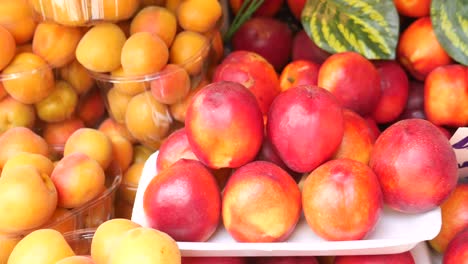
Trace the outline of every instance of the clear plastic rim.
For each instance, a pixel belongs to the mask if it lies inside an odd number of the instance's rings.
[[[93,238],[97,228],[87,228],[83,229],[80,229],[68,232],[67,232],[64,234],[63,235],[65,239],[67,242],[71,242],[80,240],[84,239],[88,240]]]
[[[0,82],[3,81],[13,80],[16,79],[23,78],[24,76],[31,75],[43,72],[46,70],[51,70],[53,73],[53,69],[54,69],[51,65],[47,64],[46,65],[39,67],[33,69],[16,72],[12,73],[8,73],[0,72]]]

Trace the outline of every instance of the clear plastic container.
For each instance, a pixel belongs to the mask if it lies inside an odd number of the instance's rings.
[[[91,245],[92,240],[96,230],[96,228],[86,228],[88,229],[84,229],[78,230],[64,234],[64,237],[68,243],[75,253],[77,255],[90,255]]]

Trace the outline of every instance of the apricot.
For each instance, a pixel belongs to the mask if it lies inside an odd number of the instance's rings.
[[[169,59],[170,63],[180,65],[184,67],[191,76],[196,75],[200,73],[203,68],[204,62],[208,54],[210,47],[208,38],[202,34],[192,31],[182,31],[177,34],[170,48],[170,55]]]
[[[181,2],[176,11],[178,21],[180,25],[184,30],[188,30],[202,33],[206,32],[215,27],[217,21],[221,18],[222,14],[222,8],[220,2],[217,0],[186,0]]]
[[[8,96],[0,101],[0,133],[2,133],[13,127],[20,127],[18,126],[26,127],[31,129],[35,126],[36,122],[36,114],[34,106],[22,103],[16,100],[10,96]]]
[[[18,243],[21,240],[22,236],[10,235],[4,234],[0,234],[0,263],[7,263],[10,255],[14,248]]]
[[[65,1],[61,0],[31,0],[30,2],[34,11],[41,15],[41,18],[51,20],[57,23],[69,26],[83,26],[87,24],[91,19],[91,10],[87,10],[90,8],[90,1],[83,3],[83,0],[69,0]]]
[[[56,230],[63,234],[64,234],[68,232],[74,231],[77,229],[79,220],[77,216],[72,213],[72,211],[65,208],[57,207],[50,219],[44,224],[44,227]]]
[[[72,86],[79,95],[83,94],[89,91],[93,87],[95,83],[94,81],[88,72],[85,67],[84,67],[75,59],[70,63],[60,68],[59,73],[61,78]]]
[[[96,264],[104,264],[108,263],[112,255],[116,253],[115,246],[119,243],[121,238],[126,231],[134,229],[140,227],[140,225],[127,219],[122,219],[116,218],[107,221],[101,224],[96,230],[93,239],[91,243],[91,256]]]
[[[42,132],[42,136],[43,138],[51,148],[56,150],[62,153],[65,144],[71,134],[78,129],[85,127],[83,121],[75,117],[59,122],[53,123],[45,123]]]
[[[129,131],[136,139],[151,142],[159,142],[166,136],[169,131],[170,126],[172,122],[167,106],[159,102],[152,96],[150,90],[133,97],[128,104],[125,116],[125,123]]]
[[[21,77],[16,77],[9,79],[3,79],[3,85],[8,94],[20,102],[27,104],[34,104],[46,98],[54,89],[54,76],[52,70],[42,58],[32,53],[22,53],[15,56],[9,65],[3,70],[3,74],[7,75],[10,74],[17,74],[21,73]]]
[[[18,54],[27,52],[28,53],[33,53],[32,47],[32,43],[28,42],[30,43],[28,43],[21,45],[16,46],[16,54],[15,52],[16,56]]]
[[[118,69],[121,63],[121,54],[126,38],[125,33],[116,25],[112,23],[103,23],[96,25],[86,32],[78,44],[76,51],[76,58],[86,69],[97,72],[108,72]]]
[[[177,10],[178,7],[183,0],[166,0],[165,7],[169,10],[175,14]]]
[[[166,65],[169,59],[169,51],[167,46],[161,38],[154,34],[146,32],[139,32],[131,35],[126,41],[121,52],[121,61],[122,67],[125,73],[134,76],[152,74],[158,72]]]
[[[5,90],[3,85],[1,81],[0,84],[0,100],[5,98],[8,94],[7,94],[6,90]]]
[[[119,199],[120,199],[128,203],[133,205],[136,195],[137,188],[139,184],[140,178],[142,174],[145,163],[143,162],[138,162],[130,165],[123,175],[122,181],[119,187]]]
[[[57,163],[51,175],[51,179],[56,187],[58,195],[58,206],[65,208],[76,208],[90,201],[99,195],[104,187],[106,175],[99,163],[83,153],[75,152],[65,156]]]
[[[117,123],[114,119],[108,117],[98,126],[98,130],[101,131],[109,137],[114,136],[119,136],[123,137],[133,144],[133,143],[137,143],[136,139],[132,136],[124,124]]]
[[[205,78],[203,78],[196,87],[192,88],[189,92],[187,96],[183,99],[177,102],[170,105],[169,108],[172,117],[176,120],[180,122],[185,122],[186,112],[191,100],[195,95],[195,94],[209,84],[209,81]]]
[[[41,120],[47,122],[59,122],[64,121],[72,117],[74,113],[78,103],[78,95],[71,85],[64,81],[57,81],[55,84],[55,88],[47,97],[40,101],[35,104],[36,113]]]
[[[165,104],[172,104],[178,102],[182,100],[187,96],[190,91],[191,86],[190,77],[186,70],[182,67],[174,64],[168,64],[161,70],[158,77],[151,81],[151,90],[152,94],[156,99],[158,101]]]
[[[21,240],[14,248],[8,260],[8,264],[25,264],[30,263],[53,264],[60,260],[70,256],[74,256],[75,254],[61,233],[52,229],[40,229],[30,233]]]
[[[21,152],[26,152],[40,154],[44,156],[48,156],[49,152],[49,148],[47,142],[43,138],[36,134],[30,129],[25,127],[14,127],[9,129],[0,135],[0,146],[2,146],[0,149],[0,168],[2,168],[9,158]]]
[[[132,95],[129,95],[125,93],[119,92],[121,91],[115,88],[111,88],[107,93],[107,102],[109,115],[118,123],[121,124],[125,124],[125,115],[127,107],[129,102],[132,98]]]
[[[36,27],[36,23],[32,15],[31,9],[29,5],[28,0],[20,0],[16,1],[6,0],[0,0],[0,25],[4,27],[11,33],[14,38],[17,45],[26,43],[32,39]]]
[[[93,89],[84,95],[80,96],[80,100],[77,107],[75,114],[82,120],[87,127],[93,127],[97,126],[98,122],[102,120],[102,119],[106,113],[105,103],[103,99],[102,95],[98,89]]]
[[[153,154],[155,150],[147,146],[140,144],[136,144],[135,146],[134,144],[133,159],[133,163],[146,162],[147,159]]]
[[[120,169],[120,171],[124,172],[127,170],[131,163],[133,158],[133,146],[131,142],[124,137],[118,135],[114,135],[109,137],[110,140],[112,145],[113,156],[113,160],[116,161]]]
[[[116,21],[128,19],[132,17],[139,7],[140,0],[102,0],[101,12],[98,17],[92,17],[95,19],[110,21]]]
[[[75,59],[75,50],[83,34],[82,30],[80,28],[61,25],[49,22],[44,22],[37,25],[32,42],[32,48],[34,53],[42,57],[50,65],[54,67],[61,67],[71,62]]]
[[[4,27],[0,25],[0,43],[2,43],[2,52],[0,56],[0,71],[4,69],[10,62],[12,60],[16,53],[16,45],[15,40],[11,33]]]
[[[56,264],[95,264],[94,260],[90,257],[86,256],[69,256],[71,257],[67,257],[55,263]]]
[[[0,232],[13,233],[17,233],[42,226],[52,215],[57,205],[57,191],[49,176],[41,172],[33,166],[29,165],[11,167],[6,173],[2,173],[0,180],[0,209],[4,212],[8,212],[1,217],[0,222]]]
[[[148,86],[148,82],[138,78],[132,78],[129,73],[124,72],[123,68],[119,67],[118,69],[111,72],[111,78],[113,78],[112,82],[115,89],[124,94],[130,95],[132,96],[140,93],[145,91],[149,85]]]
[[[140,10],[135,16],[132,20],[130,27],[130,34],[134,34],[138,32],[147,32],[158,35],[165,43],[167,47],[171,46],[177,31],[177,21],[175,15],[171,11],[164,7],[156,6],[149,6]]]
[[[83,153],[98,162],[98,163],[104,170],[108,168],[112,161],[112,144],[109,138],[102,132],[98,130],[93,128],[89,128],[85,127],[77,130],[69,137],[64,147],[64,157],[78,152]]]
[[[164,5],[166,1],[167,0],[141,0],[141,6],[145,7],[148,6],[164,6]]]
[[[174,239],[165,233],[151,228],[139,227],[137,228],[131,229],[121,235],[119,243],[116,243],[114,247],[112,247],[112,255],[110,256],[108,264],[123,264],[134,263],[145,264],[162,263],[181,264],[181,253]],[[144,259],[140,258],[145,255]]]
[[[11,174],[10,170],[14,169],[16,167],[24,165],[30,165],[37,169],[40,174],[44,174],[50,176],[54,168],[53,162],[47,157],[40,154],[25,152],[19,152],[8,159],[2,168],[1,175]]]

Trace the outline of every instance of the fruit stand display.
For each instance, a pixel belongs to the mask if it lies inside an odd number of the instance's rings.
[[[181,264],[368,263],[468,263],[468,47],[468,3],[464,0],[352,0],[70,0],[0,0],[0,263],[88,264],[147,263]]]

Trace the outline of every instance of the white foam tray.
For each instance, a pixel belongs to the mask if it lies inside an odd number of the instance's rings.
[[[302,216],[300,220],[292,234],[285,242],[267,243],[240,243],[235,241],[224,228],[221,223],[213,236],[206,242],[177,242],[183,256],[303,256],[307,255],[316,256],[380,254],[392,254],[412,250],[422,241],[429,240],[437,235],[441,227],[441,213],[440,208],[421,214],[404,214],[385,208],[379,222],[371,234],[365,240],[351,241],[326,241],[315,234],[309,227]],[[156,159],[159,152],[154,152],[146,162],[140,180],[132,215],[132,220],[143,226],[148,226],[143,209],[143,194],[151,180],[156,174]],[[418,263],[431,263],[430,262],[416,262]]]

